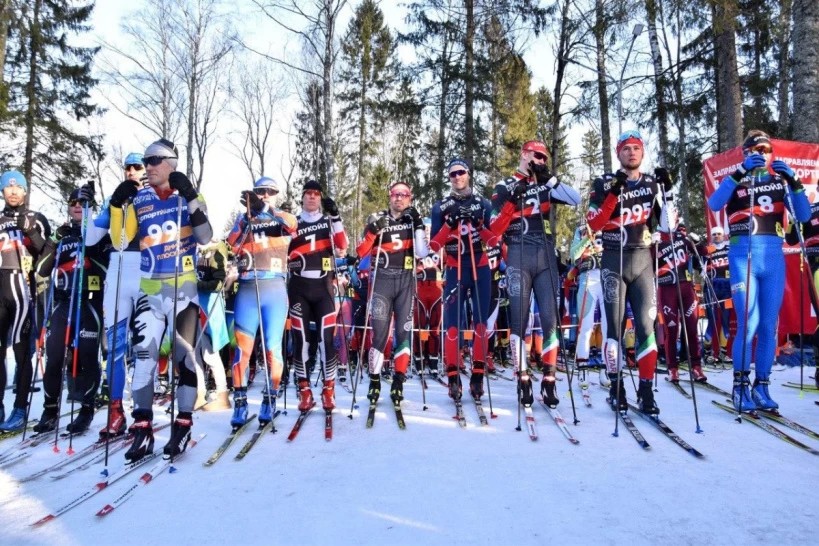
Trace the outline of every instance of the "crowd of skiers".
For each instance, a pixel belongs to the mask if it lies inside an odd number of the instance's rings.
[[[259,366],[264,384],[259,422],[273,419],[278,395],[293,375],[302,412],[316,406],[309,378],[315,370],[321,379],[320,403],[325,411],[334,410],[336,381],[369,379],[367,396],[373,405],[380,398],[382,377],[390,377],[389,398],[400,404],[408,371],[446,375],[450,398],[461,400],[461,376],[469,377],[468,395],[480,400],[487,376],[510,364],[515,371],[520,405],[531,406],[535,399],[532,366],[542,373],[538,393],[546,405],[557,406],[556,371],[598,369],[615,411],[628,410],[621,371],[628,360],[639,369],[638,404],[643,413],[659,414],[652,384],[660,351],[664,354],[670,381],[678,382],[681,353],[695,381],[707,381],[702,366],[720,360],[734,365],[733,403],[738,411],[777,408],[767,389],[777,341],[775,320],[784,290],[783,240],[788,212],[803,229],[788,236],[819,248],[812,217],[818,218],[792,168],[774,156],[769,136],[752,130],[743,145],[744,159],[735,172],[723,179],[707,204],[713,211],[727,209],[728,226],[712,226],[708,242],[688,233],[676,215],[676,188],[666,168],[643,173],[644,142],[638,131],[626,131],[616,142],[618,169],[594,179],[584,220],[576,229],[567,261],[560,260],[549,220],[557,206],[579,207],[582,195],[551,173],[549,150],[536,139],[523,144],[516,172],[496,184],[489,200],[473,186],[469,162],[455,157],[447,166],[449,193],[433,205],[426,219],[413,205],[412,187],[401,180],[390,184],[387,208],[370,216],[356,246],[352,249],[336,203],[315,180],[303,184],[299,215],[284,209],[279,182],[264,176],[239,195],[242,208],[224,242],[214,239],[204,199],[178,167],[175,144],[164,139],[124,158],[124,180],[96,213],[93,183],[73,190],[68,201],[68,221],[53,232],[44,216],[25,207],[27,181],[18,171],[5,172],[0,182],[5,204],[0,223],[0,383],[7,385],[5,355],[10,344],[16,361],[14,400],[9,412],[0,404],[0,432],[25,428],[36,372],[42,372],[44,403],[35,432],[49,432],[58,427],[63,384],[80,408],[67,430],[86,431],[101,400],[108,405],[108,418],[99,436],[135,435],[125,458],[135,461],[153,450],[153,408],[157,397],[172,391],[176,412],[165,453],[174,457],[188,445],[194,409],[231,410],[230,426],[239,427],[248,421],[247,388]],[[133,409],[129,428],[122,402],[129,376]],[[735,339],[729,339],[731,307],[736,317]],[[707,317],[707,334],[701,336],[700,309]],[[700,271],[700,297],[694,286],[694,270]],[[819,266],[815,255],[807,253],[814,272]]]

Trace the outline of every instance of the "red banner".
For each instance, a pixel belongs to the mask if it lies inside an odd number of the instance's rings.
[[[817,320],[807,295],[808,285],[804,287],[805,303],[801,304],[800,291],[798,247],[791,247],[784,245],[786,256],[786,277],[784,297],[779,319],[779,334],[799,333],[800,325],[800,309],[804,312],[805,331],[813,333]],[[812,144],[776,139],[772,139],[774,158],[785,161],[795,172],[805,186],[809,201],[814,202],[818,201],[817,183],[819,183],[819,144]],[[721,180],[735,171],[744,159],[740,146],[711,157],[703,162],[704,190],[704,197],[706,201],[715,190]],[[706,216],[707,236],[710,240],[710,228],[720,224],[728,234],[727,214],[723,211],[713,212],[705,205]],[[810,274],[806,273],[805,283],[810,282]]]

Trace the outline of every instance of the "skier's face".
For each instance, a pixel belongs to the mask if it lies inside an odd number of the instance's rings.
[[[454,165],[449,171],[449,177],[452,189],[457,191],[461,191],[465,189],[469,186],[470,179],[468,171],[462,166],[458,165]]]
[[[153,187],[162,186],[168,184],[169,176],[174,169],[167,160],[165,157],[163,160],[156,165],[148,164],[145,166],[148,183]]]
[[[22,186],[16,185],[10,185],[3,189],[3,196],[8,206],[13,207],[19,206],[25,201],[26,191]]]
[[[82,202],[76,200],[74,201],[70,201],[68,207],[69,216],[72,221],[78,222],[82,220],[83,210]]]
[[[638,169],[640,167],[643,157],[643,149],[642,145],[634,143],[635,144],[624,144],[618,153],[618,158],[623,168],[630,170]]]
[[[124,180],[131,181],[138,184],[141,182],[141,178],[145,175],[145,167],[141,164],[131,164],[125,165],[124,172]]]
[[[412,201],[412,196],[410,188],[403,184],[395,184],[390,191],[390,209],[392,213],[397,214],[403,213],[404,210],[409,207]]]
[[[321,200],[321,193],[317,191],[313,190],[308,190],[303,194],[302,203],[302,207],[304,211],[311,213],[318,211]]]

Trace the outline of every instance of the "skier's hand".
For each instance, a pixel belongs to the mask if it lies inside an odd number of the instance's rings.
[[[29,235],[37,230],[37,218],[34,212],[27,211],[18,214],[16,218],[16,224],[18,229],[26,235]]]
[[[138,191],[138,187],[136,183],[129,180],[124,180],[114,191],[109,201],[109,205],[121,209],[125,202],[133,199],[136,195]]]
[[[514,203],[518,203],[526,192],[528,191],[528,184],[521,180],[517,182],[517,183],[513,189],[510,193],[511,201]]]
[[[786,162],[779,160],[774,160],[771,165],[772,170],[786,180],[792,191],[798,191],[803,189],[803,185],[796,177],[795,173]]]
[[[531,161],[529,166],[531,171],[534,175],[538,183],[546,185],[550,188],[553,189],[559,185],[559,181],[554,177],[552,175],[547,164],[536,164]]]
[[[339,210],[337,205],[335,201],[328,196],[321,199],[321,205],[323,210],[328,216],[333,217],[337,217],[339,214]]]
[[[94,196],[95,194],[93,181],[89,181],[89,183],[85,184],[79,188],[79,194],[78,196],[80,201],[84,201],[90,204],[94,202]]]
[[[422,219],[420,214],[415,207],[409,205],[404,211],[404,217],[408,217],[412,223],[415,230],[424,228]]]
[[[379,217],[373,224],[376,232],[377,233],[382,231],[389,226],[389,217],[385,214]]]
[[[253,190],[244,190],[241,195],[240,201],[242,205],[246,207],[252,217],[261,213],[265,209],[265,204],[258,195],[257,196]]]
[[[669,193],[672,189],[673,181],[669,172],[665,167],[659,167],[654,169],[655,176],[657,181],[662,185],[664,193]]]
[[[618,170],[615,174],[614,180],[609,190],[613,195],[618,196],[621,194],[623,188],[627,185],[628,177],[626,173],[620,170]]]
[[[745,158],[740,166],[731,176],[738,182],[744,177],[746,173],[750,172],[756,169],[764,167],[766,164],[766,160],[764,156],[758,153],[752,153]]]
[[[178,191],[179,194],[188,201],[193,201],[198,197],[198,193],[186,175],[177,171],[173,171],[169,177],[169,183],[171,188]]]

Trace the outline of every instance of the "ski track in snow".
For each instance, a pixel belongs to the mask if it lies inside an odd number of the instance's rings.
[[[719,395],[702,389],[696,390],[702,434],[696,434],[692,405],[661,378],[656,396],[663,420],[706,457],[697,461],[637,414],[631,417],[652,447],[643,452],[621,423],[618,437],[613,437],[614,416],[605,403],[606,391],[592,386],[593,408],[584,408],[576,380],[574,384],[579,425],[574,427],[566,377],[559,374],[560,411],[580,445],[570,444],[538,403],[534,407],[539,437],[535,443],[518,430],[514,382],[492,381],[494,419],[481,428],[471,399],[463,398],[467,429],[460,429],[444,387],[428,380],[427,411],[422,411],[419,379],[408,379],[403,407],[408,429],[399,430],[385,389],[372,430],[365,429],[366,384],[358,386],[360,409],[348,420],[351,395],[338,387],[333,441],[324,441],[322,411],[315,411],[292,444],[284,441],[298,414],[293,387],[288,392],[288,413],[277,418],[277,433],[265,435],[241,463],[232,459],[252,433],[247,430],[214,467],[201,466],[228,433],[230,412],[196,413],[193,434],[208,433],[202,444],[176,463],[177,473],[161,475],[113,513],[98,521],[94,513],[129,487],[148,467],[140,469],[38,530],[28,526],[97,482],[101,464],[55,482],[47,476],[22,484],[16,480],[65,457],[66,442],[57,456],[47,446],[19,464],[0,471],[0,545],[149,544],[406,545],[543,545],[555,541],[566,544],[724,544],[807,543],[813,535],[819,459],[770,435],[749,423],[737,424],[729,414],[709,403]],[[773,373],[771,391],[787,417],[819,430],[819,396],[782,387],[780,383],[799,380],[798,368]],[[93,442],[105,419],[105,409],[96,414],[91,433],[74,441],[77,450]],[[730,391],[731,373],[709,372],[710,382]],[[261,386],[258,380],[249,393],[251,413],[259,407]],[[804,443],[819,449],[819,442],[773,423]],[[156,449],[161,449],[168,437],[168,429],[157,434]],[[111,470],[123,462],[122,450],[111,457]],[[36,395],[32,417],[40,417],[41,394]],[[20,440],[0,441],[0,452]],[[484,395],[484,407],[489,417],[489,401]],[[634,398],[630,380],[626,391]]]

